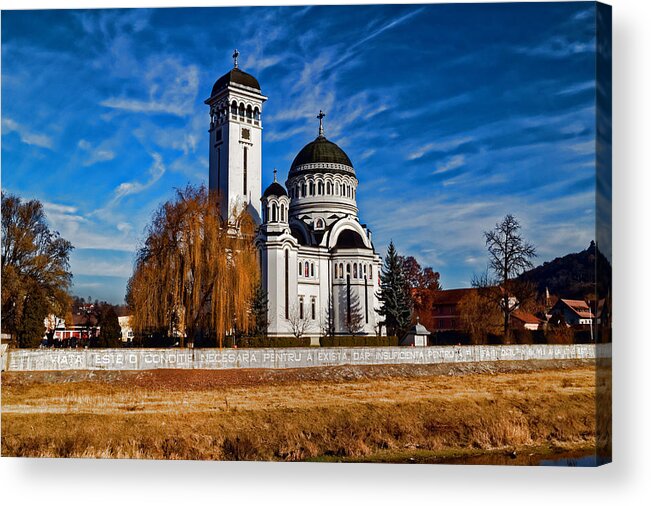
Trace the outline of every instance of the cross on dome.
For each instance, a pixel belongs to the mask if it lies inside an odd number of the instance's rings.
[[[277,182],[277,170],[274,166],[273,172],[274,176],[274,182]]]
[[[235,49],[232,55],[234,62],[234,68],[238,68],[238,58],[240,54],[238,50],[236,49]]]
[[[326,115],[321,109],[319,113],[317,116],[317,117],[319,120],[319,137],[324,137],[323,119]]]

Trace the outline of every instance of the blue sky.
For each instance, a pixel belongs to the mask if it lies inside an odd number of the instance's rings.
[[[444,288],[468,286],[473,273],[484,271],[487,260],[482,233],[510,212],[521,221],[524,236],[538,247],[537,263],[586,248],[595,235],[595,15],[593,3],[487,4],[124,10],[15,11],[2,13],[2,189],[44,202],[50,224],[76,246],[71,258],[75,294],[122,303],[134,256],[152,212],[184,184],[208,183],[208,109],[203,103],[216,79],[231,68],[233,47],[240,49],[240,68],[256,76],[269,99],[263,112],[263,188],[272,181],[275,166],[283,182],[295,153],[317,135],[319,109],[326,111],[326,136],[346,150],[358,173],[360,219],[372,229],[376,248],[382,254],[391,238],[400,251],[439,271]]]

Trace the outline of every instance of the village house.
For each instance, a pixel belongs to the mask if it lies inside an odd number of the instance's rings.
[[[574,326],[582,325],[583,326],[588,326],[592,325],[594,319],[594,315],[588,303],[584,300],[564,299],[560,298],[551,309],[550,312],[552,316],[560,316],[567,325]]]
[[[462,288],[460,289],[441,290],[435,293],[432,308],[434,325],[433,332],[450,331],[463,331],[461,319],[460,303],[464,297],[477,291],[477,288]],[[517,328],[529,330],[538,330],[542,329],[545,321],[538,317],[521,309],[517,309],[511,313],[511,323],[513,328]],[[514,297],[510,297],[509,303],[511,307],[516,306],[518,302]]]
[[[52,338],[56,344],[66,346],[73,345],[87,346],[90,340],[99,336],[100,328],[97,318],[93,313],[84,313],[72,315],[72,322],[68,323],[62,318],[50,315],[45,319],[44,323],[45,331],[44,340],[47,339],[48,334],[52,333]]]

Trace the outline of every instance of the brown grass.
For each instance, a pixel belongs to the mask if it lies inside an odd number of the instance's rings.
[[[145,388],[136,372],[107,380],[99,376],[91,380],[43,382],[32,374],[28,381],[17,372],[3,377],[2,456],[244,460],[373,459],[375,455],[425,450],[443,455],[456,451],[488,451],[529,447],[588,448],[595,445],[595,367],[582,364],[570,369],[550,369],[482,374],[473,373],[420,376],[397,375],[363,375],[357,379],[328,379],[294,380],[215,386],[217,379],[205,388],[184,386],[191,372],[179,374],[175,385],[172,372],[159,373],[166,378],[157,389],[154,374],[146,377],[154,381]],[[222,371],[209,371],[216,379]]]

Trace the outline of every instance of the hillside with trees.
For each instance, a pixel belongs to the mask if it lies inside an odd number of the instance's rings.
[[[596,276],[600,294],[605,295],[611,290],[612,268],[609,262],[592,241],[586,250],[576,253],[572,253],[555,259],[523,273],[519,276],[519,280],[531,282],[540,294],[544,293],[547,288],[551,294],[561,297],[573,299],[583,299],[590,295],[594,295],[595,291],[594,285]]]

